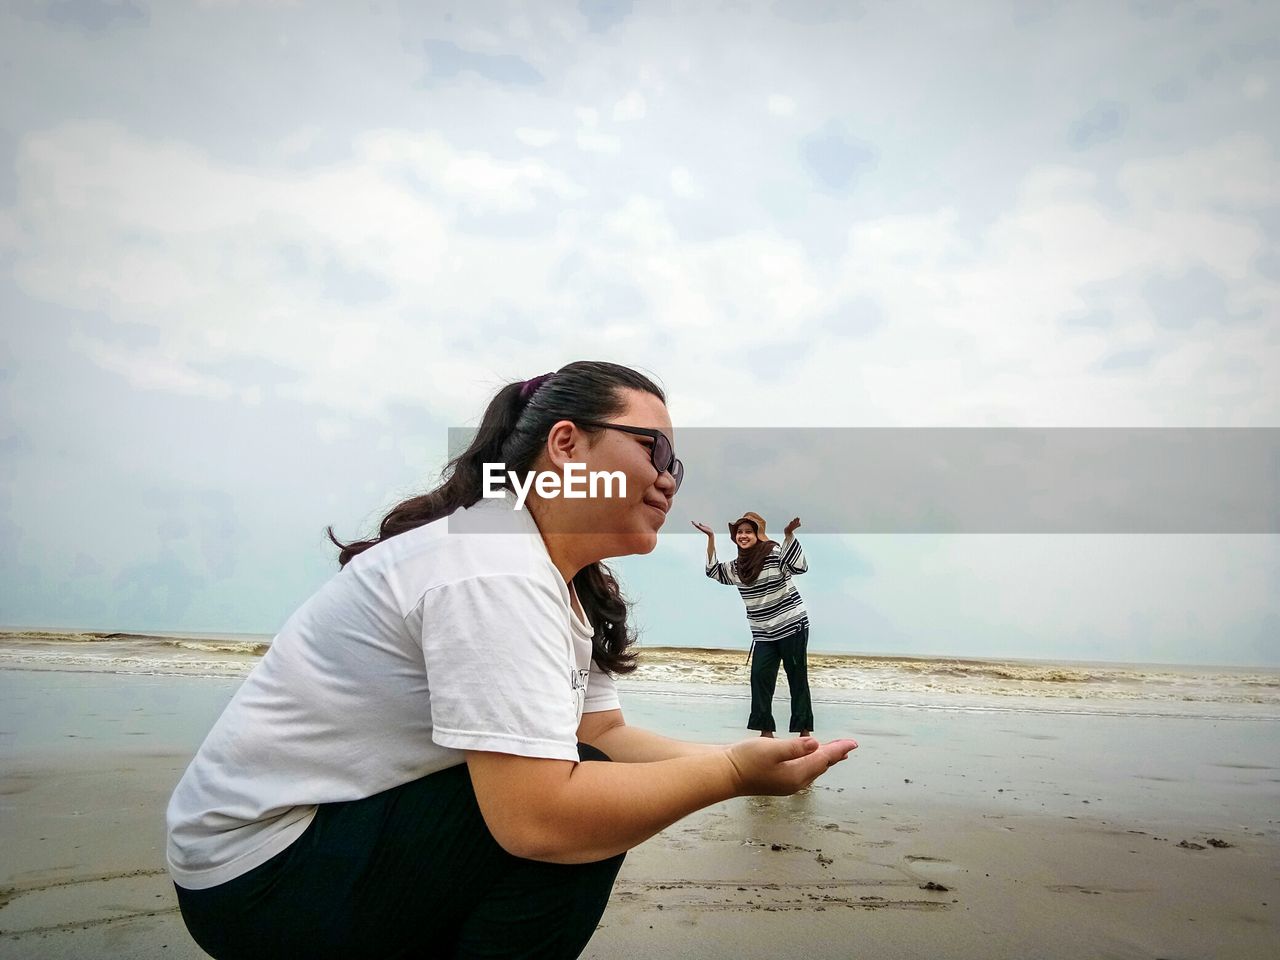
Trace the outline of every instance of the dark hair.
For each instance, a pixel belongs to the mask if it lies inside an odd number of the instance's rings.
[[[482,496],[484,462],[500,462],[522,478],[532,469],[553,424],[562,419],[606,420],[622,412],[626,404],[620,390],[630,388],[650,393],[666,403],[663,391],[649,378],[625,366],[601,361],[574,361],[544,379],[507,384],[491,399],[469,448],[449,461],[442,474],[443,482],[432,491],[400,502],[381,521],[376,538],[345,543],[337,539],[331,526],[327,528],[329,538],[340,550],[340,566],[375,544],[475,504]],[[610,674],[625,674],[635,669],[636,653],[628,651],[635,638],[626,620],[630,608],[616,580],[604,562],[595,562],[583,568],[573,578],[574,587],[593,628],[593,660]],[[599,429],[584,425],[580,428],[592,434]]]

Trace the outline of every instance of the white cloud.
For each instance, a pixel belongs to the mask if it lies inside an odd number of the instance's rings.
[[[796,103],[792,98],[781,94],[771,94],[767,100],[767,108],[769,113],[775,116],[784,117],[788,117],[794,115],[796,111]]]
[[[1236,204],[1271,204],[1280,200],[1280,190],[1275,153],[1267,138],[1253,134],[1239,134],[1199,148],[1163,156],[1129,161],[1122,168],[1118,177],[1120,184],[1131,198],[1148,210],[1173,209],[1182,210],[1211,208],[1215,203],[1226,202]]]
[[[316,419],[313,424],[316,435],[325,443],[331,443],[336,440],[343,439],[351,435],[352,425],[350,420],[337,417],[322,417]]]
[[[688,355],[707,356],[703,351],[720,351],[726,329],[732,329],[739,347],[783,340],[786,330],[813,312],[824,300],[819,280],[799,244],[759,230],[701,242],[682,241],[661,204],[639,195],[605,219],[603,242],[591,251],[590,260],[598,275],[630,283],[649,294],[652,320],[679,333]]]
[[[1258,225],[1231,208],[1277,202],[1276,158],[1263,140],[1241,136],[1177,156],[1149,156],[1120,167],[1121,206],[1101,202],[1097,175],[1082,168],[1045,164],[1022,179],[1014,207],[977,232],[952,209],[858,221],[848,234],[846,251],[829,259],[761,225],[697,242],[683,237],[660,202],[638,195],[618,205],[581,206],[584,190],[548,161],[504,159],[454,147],[436,133],[376,130],[356,138],[349,162],[301,172],[223,163],[181,143],[148,141],[112,124],[71,123],[27,137],[18,151],[18,206],[6,214],[16,277],[27,294],[165,330],[165,347],[181,358],[200,350],[265,357],[306,373],[288,392],[366,411],[396,398],[470,411],[478,394],[509,375],[564,362],[565,351],[646,359],[684,389],[677,403],[702,422],[1019,423],[1031,424],[1265,422],[1277,391],[1263,381],[1240,397],[1236,359],[1273,364],[1277,345],[1258,326],[1168,337],[1133,292],[1109,291],[1112,329],[1066,330],[1060,317],[1092,309],[1092,287],[1201,263],[1229,280],[1233,311],[1277,310],[1277,285],[1256,273],[1262,238]],[[457,217],[465,213],[546,215],[538,240],[460,231]],[[727,409],[716,398],[737,387],[747,355],[768,366],[788,356],[783,379],[762,381],[745,405]],[[322,275],[330,268],[375,279],[386,292],[371,302],[345,303]],[[588,106],[578,110],[580,149],[617,155],[622,141],[597,127],[600,114]],[[862,300],[877,306],[885,321],[875,329],[842,328],[841,304]],[[665,187],[682,200],[712,190],[681,164],[668,169]],[[1098,363],[1121,349],[1154,350],[1145,367],[1100,374]],[[499,317],[535,317],[541,332],[535,345]],[[838,401],[816,404],[785,385],[796,381]],[[682,346],[674,353],[652,348],[654,330]],[[571,280],[558,279],[567,256],[577,261]],[[523,143],[550,131],[529,126]]]
[[[697,187],[690,172],[686,168],[677,166],[670,171],[670,182],[672,191],[676,196],[687,199],[697,197],[700,192]]]
[[[318,125],[310,125],[298,129],[284,136],[277,145],[275,151],[276,157],[282,161],[286,161],[303,156],[316,145],[323,133],[323,128]]]
[[[640,84],[643,88],[653,93],[660,94],[664,92],[665,88],[662,68],[655,64],[642,64],[639,69],[637,77]]]
[[[585,152],[607,154],[618,154],[621,150],[621,140],[615,135],[585,130],[580,130],[577,135],[576,141],[579,148]]]
[[[357,151],[377,166],[393,166],[402,164],[426,184],[469,207],[482,210],[510,211],[531,209],[537,205],[539,190],[561,197],[573,196],[577,191],[574,184],[565,176],[539,160],[501,161],[478,151],[457,151],[436,134],[413,134],[402,131],[380,131],[365,135],[357,141]]]
[[[251,173],[182,145],[152,143],[112,125],[72,125],[34,137],[20,149],[18,215],[27,233],[14,273],[28,296],[89,309],[109,321],[149,325],[162,337],[158,348],[137,354],[108,344],[109,326],[90,351],[96,363],[148,388],[229,397],[230,386],[196,372],[193,363],[245,356],[269,360],[300,374],[279,392],[348,413],[374,411],[391,401],[423,403],[460,421],[476,413],[476,399],[507,377],[556,366],[572,356],[630,356],[636,363],[666,366],[656,342],[685,337],[696,355],[717,350],[724,323],[739,324],[742,344],[774,342],[821,299],[815,276],[798,244],[757,231],[708,243],[682,241],[659,204],[639,197],[603,216],[559,215],[557,227],[538,242],[457,232],[450,212],[480,201],[499,211],[538,201],[537,185],[565,186],[558,175],[536,165],[510,164],[451,150],[438,140],[385,130],[360,138],[350,163],[301,174]],[[644,299],[641,318],[582,326],[599,288],[635,288]],[[388,294],[372,303],[347,303],[316,274],[334,264],[379,278]],[[581,283],[565,286],[555,281],[560,260],[573,250],[586,257]],[[537,343],[493,321],[515,310],[540,325]],[[412,188],[406,174],[427,180],[436,196]]]
[[[371,411],[394,399],[434,403],[461,416],[476,383],[495,378],[487,361],[474,362],[453,341],[487,313],[500,314],[521,287],[543,288],[558,252],[554,242],[533,255],[518,241],[456,233],[451,223],[455,209],[521,210],[571,190],[566,178],[535,162],[505,163],[475,153],[452,151],[438,139],[384,131],[360,138],[352,162],[307,173],[248,172],[176,143],[153,143],[109,124],[69,124],[27,139],[19,149],[16,219],[25,234],[12,268],[19,286],[31,297],[91,311],[107,321],[149,325],[163,336],[160,349],[134,357],[99,338],[86,348],[95,362],[144,387],[227,397],[228,386],[193,372],[186,360],[244,356],[267,359],[305,373],[281,392],[338,408]],[[387,292],[372,303],[343,302],[342,275],[373,277]],[[489,338],[484,348],[502,349],[503,336]]]
[[[91,338],[79,337],[72,341],[71,346],[87,355],[96,366],[123,377],[133,386],[141,389],[207,397],[223,400],[235,397],[238,393],[231,385],[220,379],[195,371],[180,359],[150,352],[143,353],[124,350]]]
[[[11,251],[19,249],[24,241],[23,232],[15,215],[9,211],[0,211],[0,251]]]
[[[515,136],[524,144],[537,148],[541,148],[549,146],[558,140],[559,135],[556,131],[526,127],[518,127],[515,132]]]
[[[1120,206],[1102,201],[1092,173],[1054,165],[1033,171],[1022,181],[1016,205],[976,236],[962,230],[953,214],[886,217],[862,223],[851,230],[840,282],[846,296],[865,296],[880,305],[888,321],[871,342],[844,342],[825,333],[822,347],[792,373],[803,382],[837,382],[841,375],[857,383],[858,399],[907,423],[970,425],[985,423],[1040,425],[1241,425],[1271,423],[1280,404],[1280,387],[1260,384],[1241,389],[1239,365],[1253,363],[1275,370],[1280,356],[1275,325],[1239,324],[1171,333],[1157,328],[1140,296],[1141,282],[1154,271],[1205,265],[1230,282],[1230,309],[1243,315],[1280,313],[1280,288],[1256,271],[1264,237],[1241,205],[1274,202],[1280,170],[1270,149],[1245,137],[1175,156],[1150,158],[1124,165],[1118,179],[1125,193]],[[1100,289],[1105,290],[1112,323],[1107,329],[1072,331],[1061,320],[1090,308]],[[1099,362],[1123,349],[1152,347],[1152,361],[1131,370],[1099,371]]]
[[[625,122],[643,119],[646,114],[646,100],[638,91],[633,90],[615,103],[612,116],[615,122]]]

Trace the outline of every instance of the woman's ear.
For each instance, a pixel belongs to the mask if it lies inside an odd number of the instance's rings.
[[[554,424],[549,432],[545,448],[551,466],[559,472],[563,472],[564,463],[582,460],[585,449],[584,436],[570,420],[561,420]]]

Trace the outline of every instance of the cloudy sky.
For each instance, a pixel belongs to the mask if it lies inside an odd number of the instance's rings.
[[[714,2],[410,3],[13,0],[0,18],[0,458],[0,624],[270,633],[335,567],[322,530],[365,531],[392,501],[427,486],[444,459],[448,427],[471,425],[496,387],[587,357],[641,366],[665,384],[677,430],[683,427],[1280,427],[1280,14],[1271,2]],[[1280,663],[1280,538],[1273,536],[884,535],[809,537],[812,571],[803,581],[816,649],[1207,663]],[[700,577],[701,538],[679,535],[620,565],[649,643],[746,646],[739,598]],[[750,506],[725,489],[721,523]]]

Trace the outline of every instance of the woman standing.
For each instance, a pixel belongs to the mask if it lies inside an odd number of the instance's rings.
[[[501,389],[486,410],[471,447],[448,465],[442,486],[392,508],[372,539],[339,545],[341,570],[294,613],[232,699],[188,767],[169,803],[167,857],[184,920],[198,944],[215,958],[472,956],[577,957],[597,926],[625,851],[695,810],[738,794],[793,794],[847,755],[856,742],[743,742],[727,747],[679,742],[625,724],[612,678],[635,667],[627,604],[603,559],[652,552],[682,475],[663,394],[649,378],[615,364],[580,362]],[[485,464],[501,463],[524,483],[572,463],[625,476],[622,496],[574,499],[533,494],[522,511],[513,496],[483,499]]]
[[[772,738],[776,728],[771,705],[780,664],[786,672],[791,699],[790,731],[807,738],[814,725],[807,673],[808,618],[800,595],[790,578],[808,570],[802,547],[792,534],[802,524],[797,516],[786,526],[784,543],[779,551],[777,543],[767,538],[764,518],[750,511],[728,526],[739,553],[736,559],[727,564],[716,560],[714,533],[706,524],[694,522],[694,526],[708,536],[706,576],[722,584],[737,586],[744,601],[752,637],[753,662],[751,672],[752,706],[747,728],[760,731],[763,737]]]

